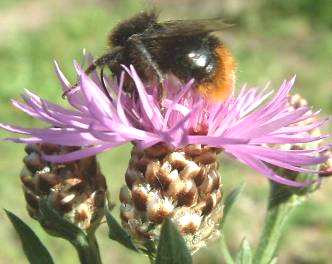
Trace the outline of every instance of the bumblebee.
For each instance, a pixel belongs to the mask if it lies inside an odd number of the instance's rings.
[[[105,54],[96,60],[86,69],[87,75],[99,67],[102,79],[104,67],[108,67],[115,76],[119,76],[122,70],[121,65],[128,65],[133,64],[139,75],[145,81],[157,81],[162,84],[167,74],[172,74],[185,83],[194,77],[195,83],[194,87],[204,96],[208,99],[214,101],[222,101],[226,99],[232,91],[234,86],[235,66],[234,60],[230,52],[222,43],[219,39],[210,33],[221,30],[229,26],[218,19],[184,20],[178,20],[162,22],[158,22],[158,14],[154,11],[142,12],[125,21],[119,23],[109,35],[108,39],[109,49]],[[128,81],[125,85],[125,91],[130,93],[134,90]],[[161,88],[160,94],[168,93]]]

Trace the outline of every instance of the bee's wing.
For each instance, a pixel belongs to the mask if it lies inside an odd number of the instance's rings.
[[[233,26],[233,25],[225,23],[221,18],[217,18],[215,19],[188,20],[179,20],[169,21],[158,23],[158,26],[156,27],[149,28],[140,35],[142,39],[169,38],[179,36],[187,36],[203,34],[221,30]]]

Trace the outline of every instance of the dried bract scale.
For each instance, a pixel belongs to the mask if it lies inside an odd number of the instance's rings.
[[[187,234],[195,234],[199,228],[201,224],[202,220],[203,217],[200,214],[193,211],[190,211],[189,209],[187,210],[183,210],[183,212],[175,214],[176,220],[176,222],[179,228],[180,232]]]
[[[320,169],[320,177],[328,177],[332,176],[332,153],[331,151],[327,151],[325,154],[328,159],[327,160],[325,163],[321,164]]]
[[[21,178],[23,189],[27,204],[27,209],[31,217],[40,221],[40,200],[45,199],[49,202],[51,206],[60,216],[88,232],[96,229],[104,215],[104,208],[107,192],[105,178],[101,173],[95,157],[91,157],[79,160],[74,162],[62,164],[54,164],[43,160],[42,155],[46,152],[50,154],[61,153],[65,153],[73,149],[54,145],[36,144],[26,146],[26,151],[27,155],[24,159],[25,166],[22,170],[21,174]],[[52,223],[42,222],[44,228],[51,233],[56,234],[52,227]]]
[[[298,108],[307,106],[308,104],[307,100],[303,98],[300,94],[295,94],[290,96],[289,97],[289,105],[295,109],[299,109]]]
[[[132,187],[132,200],[134,205],[136,209],[142,211],[146,210],[147,203],[148,199],[149,193],[151,189],[149,184],[143,184],[139,183],[138,185],[134,184]]]
[[[134,219],[135,219],[135,211],[134,207],[130,204],[122,203],[120,207],[120,217],[123,222],[128,223]]]
[[[122,223],[138,244],[143,245],[147,239],[157,241],[158,239],[162,221],[167,217],[171,218],[176,225],[186,241],[188,246],[193,253],[210,241],[217,238],[219,233],[218,228],[222,216],[221,193],[221,183],[220,176],[216,168],[216,159],[201,163],[193,161],[211,151],[211,155],[216,155],[216,150],[212,148],[193,148],[193,153],[187,148],[186,152],[181,148],[165,153],[157,158],[149,148],[142,152],[136,151],[134,146],[128,170],[139,175],[143,172],[140,169],[140,158],[150,161],[146,167],[144,182],[139,181],[121,189],[120,195],[120,199],[122,203],[120,211],[121,215]],[[203,184],[207,185],[204,180],[198,185],[193,179],[201,172],[201,177],[205,179],[211,179],[209,187],[200,188]],[[220,180],[214,182],[215,177]],[[127,193],[131,189],[131,196]],[[155,180],[151,184],[151,178]],[[156,145],[153,150],[157,151]],[[164,146],[159,145],[163,150]],[[132,197],[129,199],[124,197]]]
[[[161,224],[163,221],[165,217],[169,217],[171,214],[174,208],[172,201],[173,200],[168,197],[163,197],[157,192],[153,191],[149,193],[149,197],[147,203],[146,215],[148,216],[148,220],[155,224]]]

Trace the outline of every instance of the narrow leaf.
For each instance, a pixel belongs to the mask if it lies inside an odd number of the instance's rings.
[[[278,261],[277,257],[273,258],[269,263],[270,264],[277,264],[277,259]]]
[[[132,241],[130,236],[121,226],[111,214],[109,210],[106,209],[106,216],[107,222],[109,229],[109,235],[110,239],[114,240],[118,242],[129,249],[133,250],[137,252],[138,252],[138,249],[137,249]]]
[[[223,218],[222,218],[220,226],[223,227],[225,220],[228,215],[229,212],[237,200],[238,200],[239,196],[242,192],[245,186],[245,185],[243,182],[242,184],[231,191],[226,197],[224,201]]]
[[[236,258],[236,264],[251,264],[252,262],[252,253],[250,245],[248,241],[244,238],[241,244],[241,246]]]
[[[24,252],[27,258],[31,264],[52,264],[54,263],[50,254],[47,249],[40,240],[30,227],[24,223],[21,219],[14,214],[9,211],[5,210],[6,213],[11,222],[18,234],[20,238]]]
[[[39,204],[40,206],[40,220],[41,224],[45,223],[46,224],[51,224],[54,235],[64,238],[68,240],[75,245],[78,244],[87,244],[87,236],[79,227],[65,219],[60,216],[52,207],[46,199],[41,199]]]
[[[166,219],[163,224],[161,231],[156,260],[155,264],[191,264],[192,260],[191,255],[188,249],[184,240],[179,232],[170,219]]]
[[[220,245],[222,254],[224,258],[226,264],[233,264],[235,263],[233,259],[232,255],[227,245],[225,240],[225,236],[223,234],[220,239]]]
[[[78,254],[81,263],[92,263],[96,264],[101,263],[99,250],[97,242],[94,235],[92,232],[88,234],[83,230],[65,218],[60,216],[58,212],[54,210],[50,203],[49,199],[41,199],[39,203],[40,206],[39,211],[40,213],[39,220],[42,226],[46,225],[52,230],[52,235],[60,237],[65,239],[69,241],[75,248]]]

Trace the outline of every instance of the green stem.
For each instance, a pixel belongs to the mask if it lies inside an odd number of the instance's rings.
[[[284,231],[286,223],[290,215],[294,208],[298,206],[302,201],[301,197],[295,195],[291,192],[290,187],[285,187],[271,182],[270,194],[266,218],[263,230],[261,235],[260,240],[254,259],[253,263],[258,264],[266,264],[270,263],[275,256],[278,246],[279,241]]]
[[[225,241],[224,236],[221,236],[220,240],[220,244],[223,256],[226,264],[234,264],[234,261],[231,255],[227,245]]]
[[[155,263],[155,259],[152,255],[148,255],[149,259],[151,264],[154,264]]]
[[[94,234],[92,234],[85,237],[80,237],[74,242],[72,242],[77,251],[80,261],[81,264],[102,264],[98,244],[96,238]]]

